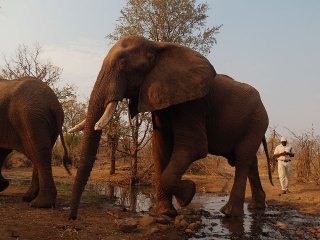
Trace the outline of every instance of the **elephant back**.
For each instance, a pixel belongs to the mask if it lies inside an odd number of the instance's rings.
[[[20,79],[12,81],[14,85],[11,90],[12,92],[10,101],[13,106],[20,106],[14,110],[15,114],[20,113],[24,115],[30,120],[39,121],[45,121],[49,128],[57,131],[61,129],[64,119],[64,115],[62,107],[56,95],[53,91],[47,84],[36,78],[30,77],[25,77]]]

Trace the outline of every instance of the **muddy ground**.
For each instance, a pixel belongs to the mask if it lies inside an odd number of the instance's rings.
[[[173,219],[152,219],[152,223],[140,224],[141,214],[134,213],[121,207],[114,207],[112,203],[108,205],[104,196],[90,191],[85,192],[81,201],[79,217],[76,221],[68,221],[69,211],[68,207],[75,170],[72,177],[68,176],[62,167],[54,167],[53,172],[58,190],[56,209],[38,209],[30,208],[28,203],[23,202],[21,198],[27,188],[31,178],[31,168],[15,168],[3,170],[3,175],[11,180],[10,186],[4,191],[0,193],[0,239],[107,239],[184,239],[193,238],[201,227],[197,217],[189,217],[193,223],[198,223],[196,228],[186,231],[184,226]],[[262,183],[266,193],[268,208],[276,208],[280,211],[286,212],[293,209],[300,213],[313,216],[320,217],[320,186],[312,183],[302,183],[293,178],[292,182],[291,193],[279,196],[280,187],[276,172],[273,177],[275,186],[271,186],[266,175],[261,173]],[[215,193],[219,196],[224,196],[229,193],[233,182],[233,177],[229,175],[219,176],[193,176],[189,175],[184,177],[195,180],[198,193]],[[118,182],[127,173],[119,171],[115,177],[110,177],[105,169],[95,168],[89,182],[94,185],[101,180],[105,180]],[[116,223],[118,220],[132,220],[138,223],[136,230],[126,233],[120,230]],[[306,239],[320,239],[319,222],[312,226],[309,234],[300,236],[311,236]],[[180,209],[181,214],[197,215],[205,213],[205,209]],[[246,195],[250,197],[250,187],[247,187]],[[297,232],[292,239],[300,239]],[[286,228],[275,222],[277,228]],[[301,231],[308,231],[308,225]],[[283,239],[289,239],[285,233]],[[212,237],[202,239],[220,239]]]

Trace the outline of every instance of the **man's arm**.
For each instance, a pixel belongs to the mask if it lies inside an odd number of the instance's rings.
[[[274,153],[274,157],[277,158],[281,156],[284,156],[288,154],[287,152],[284,152],[275,154]]]
[[[283,152],[280,153],[279,151],[279,147],[277,146],[275,149],[273,157],[275,158],[279,158],[281,156],[285,156],[285,153]]]

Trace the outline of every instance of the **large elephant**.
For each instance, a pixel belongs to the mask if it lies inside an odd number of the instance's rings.
[[[23,197],[24,201],[31,202],[31,206],[44,208],[54,206],[57,193],[52,174],[51,163],[52,149],[59,134],[64,150],[64,155],[63,160],[66,170],[70,173],[66,165],[69,160],[62,133],[62,126],[64,119],[64,115],[62,107],[53,91],[44,83],[40,80],[32,77],[26,77],[16,80],[10,80],[0,79],[0,177],[0,192],[8,187],[9,183],[1,174],[1,168],[7,155],[13,151],[11,150],[16,150],[26,155],[33,163],[33,172],[31,185]]]
[[[118,41],[111,49],[105,58],[91,94],[86,119],[70,131],[76,131],[84,129],[80,160],[72,193],[70,219],[76,219],[80,198],[93,166],[101,134],[101,130],[110,120],[118,102],[125,98],[130,100],[130,112],[133,117],[139,112],[151,111],[153,120],[153,154],[156,178],[156,195],[157,203],[155,207],[158,213],[174,216],[178,213],[172,204],[172,199],[174,195],[181,207],[190,203],[196,191],[194,182],[190,180],[181,180],[182,175],[193,161],[205,157],[208,153],[226,157],[231,165],[235,167],[235,179],[228,203],[220,210],[225,214],[231,216],[242,216],[247,176],[249,178],[252,190],[251,208],[265,208],[265,194],[261,185],[258,170],[256,153],[263,140],[265,144],[265,134],[268,124],[268,116],[257,91],[249,85],[235,81],[226,75],[217,75],[215,70],[208,60],[198,53],[186,47],[170,43],[149,41],[141,37],[128,36]]]

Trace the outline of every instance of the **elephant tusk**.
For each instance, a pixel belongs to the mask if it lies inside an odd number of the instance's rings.
[[[116,109],[118,103],[117,101],[113,101],[109,103],[108,104],[106,108],[104,113],[97,123],[96,123],[94,128],[96,131],[101,130],[106,126],[111,119]]]
[[[84,120],[72,128],[68,130],[68,133],[72,133],[80,131],[84,129],[85,124],[86,120],[84,118]]]

